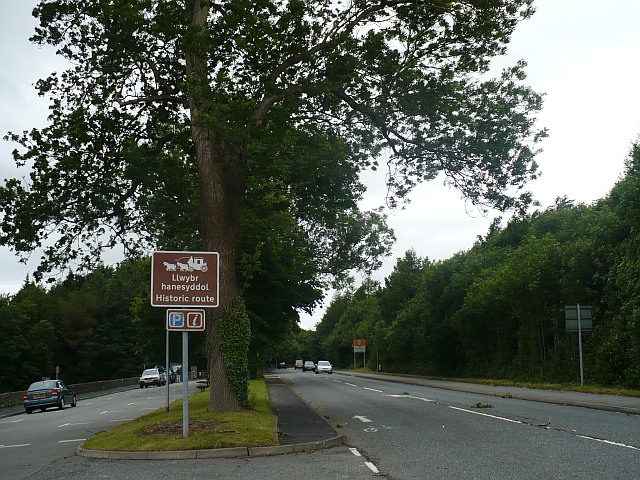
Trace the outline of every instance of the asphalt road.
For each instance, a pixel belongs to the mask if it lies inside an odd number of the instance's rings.
[[[89,399],[80,397],[77,407],[0,418],[0,478],[51,479],[55,478],[164,479],[186,478],[193,479],[229,478],[286,480],[363,479],[563,479],[568,478],[611,479],[640,479],[640,415],[523,400],[504,395],[489,395],[387,381],[350,374],[317,375],[293,370],[281,370],[275,373],[339,433],[347,437],[347,445],[326,450],[276,456],[232,459],[164,460],[112,460],[83,458],[73,454],[85,437],[165,405],[164,388],[133,389]],[[180,395],[181,385],[173,385],[172,399]],[[623,408],[636,408],[633,401]]]
[[[317,375],[288,371],[280,376],[308,403],[348,438],[349,444],[353,446],[388,479],[441,479],[462,478],[485,479],[549,479],[579,478],[602,479],[640,479],[640,416],[571,406],[536,402],[397,383],[336,373],[332,375]]]
[[[98,396],[79,396],[76,407],[67,406],[63,409],[50,408],[43,412],[37,410],[30,414],[22,413],[18,415],[0,418],[0,478],[61,478],[58,462],[63,458],[75,456],[76,448],[86,439],[101,431],[107,430],[121,423],[129,421],[146,413],[166,406],[166,389],[158,387],[144,388],[131,387],[126,390]],[[178,399],[182,392],[182,384],[173,384],[170,391],[171,400]]]

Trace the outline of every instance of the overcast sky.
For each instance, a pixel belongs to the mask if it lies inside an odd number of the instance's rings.
[[[636,0],[611,0],[607,2],[588,0],[536,0],[537,12],[533,18],[519,25],[514,33],[507,57],[496,60],[496,66],[509,66],[519,59],[527,60],[527,83],[537,91],[546,94],[544,107],[539,116],[539,125],[548,127],[550,136],[542,142],[544,151],[537,158],[543,176],[528,186],[544,209],[550,206],[556,197],[565,196],[576,201],[588,203],[606,196],[623,172],[624,162],[632,143],[640,134],[640,64],[638,60],[640,53],[640,2]],[[392,270],[396,260],[412,247],[419,256],[435,260],[445,259],[460,251],[469,249],[478,235],[484,235],[495,213],[483,218],[455,192],[437,180],[416,188],[406,209],[389,213],[389,222],[399,238],[392,255],[374,277],[381,282]],[[34,92],[33,83],[60,68],[61,63],[50,49],[41,49],[27,41],[36,23],[30,14],[37,0],[0,0],[0,138],[9,130],[16,132],[46,125],[47,103]],[[18,263],[16,256],[8,248],[0,248],[0,293],[11,294],[17,292],[35,263],[26,266]],[[369,175],[365,179],[369,190],[362,207],[368,209],[382,205],[384,201],[383,177]],[[15,145],[0,140],[0,179],[19,176],[10,154]],[[319,308],[312,317],[302,316],[302,328],[312,328],[322,315]],[[33,256],[36,261],[40,257],[37,251]]]

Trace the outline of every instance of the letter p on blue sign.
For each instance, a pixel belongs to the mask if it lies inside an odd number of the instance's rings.
[[[202,309],[168,309],[166,318],[167,330],[172,331],[205,331],[205,311]]]

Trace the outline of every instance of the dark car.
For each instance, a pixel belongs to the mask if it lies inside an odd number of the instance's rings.
[[[312,361],[305,361],[303,367],[303,372],[310,371],[315,371],[316,367],[315,363]]]
[[[58,380],[46,380],[34,382],[30,385],[27,392],[23,393],[23,405],[27,414],[31,414],[34,409],[39,409],[44,412],[47,407],[56,407],[62,410],[66,404],[70,404],[74,408],[77,404],[77,397],[72,387],[64,385],[62,381]]]

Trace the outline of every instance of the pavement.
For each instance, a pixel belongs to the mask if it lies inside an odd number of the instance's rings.
[[[112,452],[89,450],[80,445],[77,450],[77,454],[84,457],[110,459],[184,459],[207,458],[232,458],[277,455],[299,452],[326,449],[343,444],[347,438],[339,434],[316,412],[299,397],[275,373],[264,376],[269,386],[271,406],[277,418],[277,429],[280,439],[280,445],[260,447],[241,447],[201,450],[138,452]],[[640,415],[640,398],[563,391],[532,389],[510,386],[500,387],[460,382],[450,382],[393,375],[342,371],[340,373],[358,377],[374,378],[385,381],[447,389],[496,396],[551,403]],[[22,406],[0,409],[0,418],[25,413]]]

